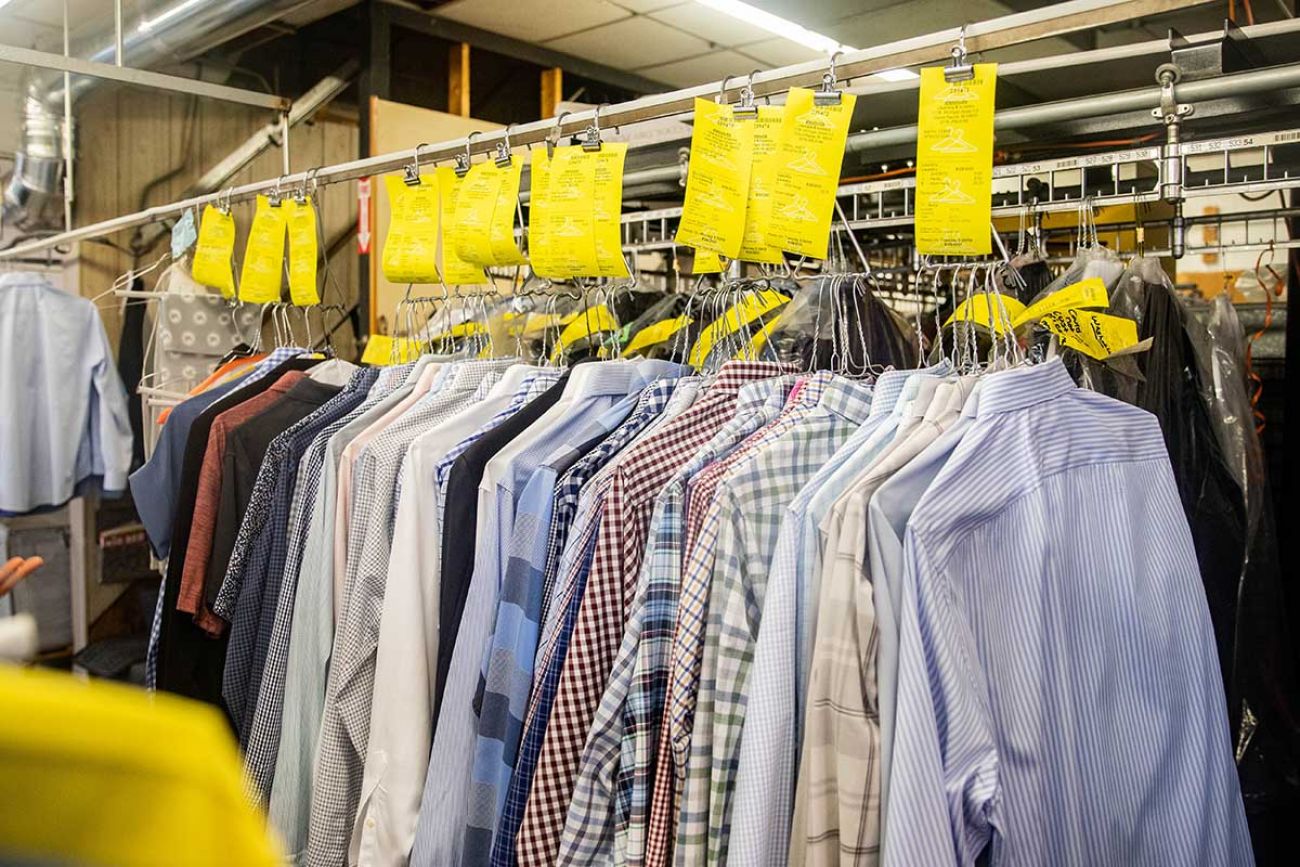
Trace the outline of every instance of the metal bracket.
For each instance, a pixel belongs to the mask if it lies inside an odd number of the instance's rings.
[[[689,167],[690,150],[686,147],[681,147],[678,151],[678,162],[679,174],[678,183],[679,187],[684,189],[687,184],[688,171]]]
[[[1194,113],[1194,105],[1178,103],[1174,87],[1182,78],[1182,71],[1175,63],[1166,63],[1157,68],[1156,79],[1161,87],[1160,105],[1151,112],[1154,118],[1163,122],[1166,132],[1166,140],[1161,149],[1161,199],[1174,206],[1175,213],[1172,220],[1171,249],[1173,258],[1181,259],[1185,250],[1185,221],[1183,213],[1183,167],[1181,137],[1181,121]]]

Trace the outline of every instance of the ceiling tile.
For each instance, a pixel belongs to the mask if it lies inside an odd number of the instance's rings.
[[[636,16],[585,32],[547,42],[548,48],[621,69],[631,69],[662,64],[708,52],[711,46],[705,41],[643,16]]]
[[[673,6],[694,5],[694,0],[657,0],[611,0],[616,4],[634,13],[643,14]]]
[[[737,47],[739,51],[745,55],[775,67],[802,63],[827,57],[823,53],[782,38],[774,38]]]
[[[456,0],[438,8],[436,15],[506,36],[532,42],[542,42],[630,17],[630,12],[606,0],[529,0],[525,3],[520,0]]]
[[[650,17],[700,37],[713,44],[730,47],[771,38],[772,34],[765,30],[714,10],[708,7],[692,2],[651,13]]]
[[[687,87],[720,81],[727,75],[742,77],[754,68],[754,62],[735,52],[724,50],[710,52],[699,56],[653,67],[638,69],[638,73],[677,87]]]

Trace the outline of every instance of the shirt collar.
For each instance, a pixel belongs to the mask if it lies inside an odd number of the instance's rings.
[[[850,422],[859,423],[865,421],[871,411],[873,390],[870,386],[839,376],[830,376],[821,386],[821,392],[817,406]]]
[[[728,361],[723,365],[714,381],[708,390],[710,394],[735,394],[747,382],[775,377],[792,372],[792,366],[769,362],[741,361]]]
[[[637,364],[629,361],[619,360],[615,361],[593,361],[574,366],[565,389],[565,397],[576,400],[615,395],[625,395],[632,391],[644,379]]]
[[[453,365],[443,382],[443,387],[455,391],[475,389],[482,380],[488,373],[508,369],[517,359],[491,359],[485,360],[463,361]]]
[[[1018,367],[987,375],[982,386],[976,413],[976,418],[983,418],[993,414],[1021,409],[1052,400],[1074,390],[1076,386],[1060,357],[1035,365]]]

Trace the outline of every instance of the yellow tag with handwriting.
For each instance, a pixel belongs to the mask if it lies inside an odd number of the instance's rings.
[[[289,286],[292,302],[298,306],[309,306],[319,304],[320,300],[317,279],[318,245],[317,216],[313,200],[309,195],[301,203],[293,199],[288,200],[281,206],[286,208],[288,233]]]
[[[1067,309],[1047,313],[1040,320],[1041,324],[1058,337],[1062,345],[1079,351],[1097,360],[1104,360],[1115,354],[1134,347],[1139,343],[1136,324],[1132,319],[1078,309]]]
[[[451,225],[457,212],[457,200],[462,187],[462,180],[451,166],[439,166],[436,171],[440,196],[440,214],[441,234],[439,269],[445,282],[450,285],[477,285],[489,282],[482,267],[460,257],[456,250]]]
[[[784,115],[784,106],[763,106],[757,108],[757,118],[745,122],[754,125],[752,160],[745,216],[745,223],[739,259],[769,264],[783,264],[781,248],[767,243],[771,233],[772,195],[779,158],[778,147]]]
[[[538,275],[556,279],[568,276],[560,274],[556,263],[548,208],[551,199],[548,190],[552,164],[546,149],[539,149],[531,152],[530,178],[530,195],[528,209],[528,257],[533,271]]]
[[[736,117],[732,106],[696,97],[689,165],[683,209],[675,239],[677,243],[735,258],[739,255],[745,228],[745,215],[753,156],[755,124]]]
[[[386,335],[371,335],[367,342],[361,361],[365,365],[382,366],[409,362],[418,359],[421,353],[418,342],[409,338],[396,338]]]
[[[984,255],[991,252],[991,194],[994,105],[997,64],[975,64],[973,80],[947,82],[942,66],[922,68],[919,99],[915,218],[917,251],[923,254],[946,255]]]
[[[437,176],[421,174],[419,185],[411,186],[397,175],[387,175],[384,179],[390,203],[390,223],[383,247],[381,263],[384,276],[393,283],[437,283],[440,279],[437,264],[440,219],[439,186]]]
[[[946,327],[958,321],[968,321],[990,329],[999,334],[1004,334],[1013,329],[1014,324],[1025,309],[1025,305],[1016,298],[998,293],[981,293],[968,298],[958,306],[945,323]]]
[[[597,273],[585,275],[615,278],[626,278],[631,276],[622,248],[622,227],[621,220],[623,173],[627,149],[627,143],[604,143],[598,152],[584,154],[585,158],[594,160],[592,212],[594,243],[597,262]]]
[[[541,276],[561,280],[573,276],[597,276],[599,272],[593,221],[593,199],[595,195],[596,164],[578,145],[556,148],[550,162],[549,180],[545,191],[547,199],[543,212],[544,230],[550,245],[551,261],[539,267],[553,270],[537,270]]]
[[[232,259],[236,238],[236,226],[232,215],[209,204],[204,207],[196,246],[192,261],[192,275],[197,282],[218,289],[224,297],[233,299],[236,295]]]
[[[239,289],[240,301],[259,304],[280,302],[283,282],[285,241],[286,235],[286,213],[283,206],[271,207],[268,197],[259,195],[245,250]]]
[[[1026,323],[1038,320],[1048,313],[1066,309],[1078,309],[1105,308],[1109,306],[1108,292],[1102,279],[1093,277],[1068,286],[1031,305],[1015,317],[1012,325],[1017,328]]]
[[[495,163],[488,161],[473,165],[462,181],[457,195],[451,232],[455,253],[463,260],[479,266],[491,266],[495,264],[491,238],[492,222],[497,203],[502,177]]]
[[[694,253],[691,273],[695,275],[704,274],[721,273],[724,269],[723,263],[717,252],[696,248]]]
[[[697,340],[689,355],[689,364],[697,368],[701,367],[709,357],[715,345],[721,340],[747,326],[754,321],[789,302],[789,296],[771,289],[765,289],[755,293],[749,294],[726,311],[723,315],[706,327]]]
[[[842,93],[839,104],[815,105],[813,90],[791,87],[786,103],[778,147],[777,167],[774,178],[769,243],[793,254],[819,259],[826,258],[831,224],[848,130],[856,100],[854,94]]]
[[[490,232],[490,243],[494,266],[502,267],[522,265],[528,263],[515,240],[515,219],[517,214],[522,165],[521,159],[513,158],[510,164],[504,167],[498,167],[499,182],[496,203],[494,208]]]
[[[618,320],[606,305],[597,305],[584,309],[567,324],[560,334],[550,356],[552,363],[557,363],[563,356],[566,350],[579,340],[598,334],[617,331],[619,327]]]
[[[693,323],[694,319],[688,315],[683,314],[676,317],[651,324],[634,334],[620,355],[624,358],[629,358],[646,349],[663,343],[671,339],[679,332]]]

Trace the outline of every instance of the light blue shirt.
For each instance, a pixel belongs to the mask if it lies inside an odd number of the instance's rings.
[[[1253,856],[1233,758],[1214,637],[1193,546],[1158,421],[1146,412],[1077,387],[1058,360],[990,376],[982,388],[976,418],[911,514],[904,539],[904,570],[896,601],[899,625],[898,691],[883,865],[970,865],[988,844],[995,865],[1092,864],[1251,865]]]
[[[95,306],[78,295],[58,290],[39,274],[15,272],[0,276],[0,457],[0,513],[19,514],[63,505],[88,484],[97,484],[106,495],[117,495],[126,489],[133,444],[125,389],[116,370],[112,350]]]

